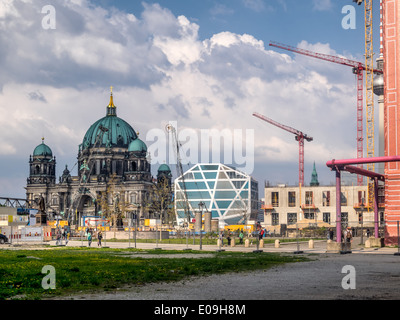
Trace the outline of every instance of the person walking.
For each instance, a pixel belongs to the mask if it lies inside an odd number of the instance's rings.
[[[88,245],[90,248],[92,240],[92,235],[90,231],[88,231],[87,239],[88,241]]]
[[[67,233],[64,227],[62,234],[62,238],[65,240],[65,244],[66,246],[68,242]]]
[[[56,232],[56,236],[57,242],[56,240],[56,245],[60,245],[61,243],[60,244],[61,240],[61,232],[59,228],[58,228]]]
[[[242,230],[241,229],[239,236],[239,244],[243,244],[243,239],[244,235]]]
[[[262,239],[264,235],[264,229],[260,229],[259,234],[259,241],[262,240]]]
[[[100,246],[102,246],[101,242],[102,238],[102,232],[101,229],[98,233],[97,237],[98,239],[98,246],[102,247]]]
[[[221,247],[223,247],[223,232],[221,231],[219,235],[219,239],[221,244]]]
[[[350,227],[348,227],[345,232],[344,236],[345,240],[345,242],[350,243],[352,239],[353,235],[352,237],[352,231]]]
[[[327,235],[328,239],[329,240],[333,240],[334,234],[334,232],[332,228],[329,228],[328,231],[328,237]]]

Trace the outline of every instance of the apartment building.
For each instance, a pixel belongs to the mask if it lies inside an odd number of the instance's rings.
[[[311,223],[318,226],[336,226],[336,186],[321,186],[317,185],[301,187],[297,186],[278,185],[273,187],[265,186],[265,204],[261,207],[264,211],[264,226],[278,226],[285,225],[289,228],[293,228],[297,225],[308,225]],[[374,220],[373,208],[369,207],[367,203],[368,195],[368,185],[363,186],[342,186],[340,198],[341,200],[341,221],[344,226],[359,227],[362,221],[364,227],[373,226]],[[383,223],[384,215],[384,206],[383,201],[379,201],[379,219]]]

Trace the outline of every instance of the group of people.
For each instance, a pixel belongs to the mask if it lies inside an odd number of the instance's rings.
[[[65,244],[66,246],[69,240],[69,236],[70,234],[64,227],[63,229],[57,228],[56,233],[56,245],[60,245],[62,244],[62,240],[65,240]]]
[[[341,237],[342,242],[351,242],[355,232],[351,227],[347,227],[343,232],[342,235],[342,239]],[[327,239],[329,240],[333,240],[334,238],[334,232],[332,228],[329,228],[327,232]],[[369,237],[371,236],[371,232],[370,229],[367,229],[366,232],[366,236]]]
[[[223,231],[220,232],[218,237],[221,243],[221,246],[225,245],[224,244],[224,237],[226,238],[228,246],[231,245],[231,237],[229,229],[227,233],[225,236]],[[265,237],[267,233],[265,229],[266,228],[260,228],[262,229],[258,230],[257,235],[260,241],[263,237]],[[239,239],[239,244],[243,244],[244,234],[243,230],[240,230],[239,233],[238,237]]]
[[[89,248],[90,247],[92,242],[93,236],[93,235],[95,232],[91,229],[87,228],[86,231],[88,243]],[[97,243],[98,247],[101,247],[102,245],[101,240],[102,242],[103,235],[101,230],[100,229],[97,233]]]
[[[353,237],[353,233],[351,228],[349,227],[348,227],[343,231],[341,239],[343,243],[344,242],[351,242],[351,240]],[[329,228],[327,231],[327,239],[333,241],[334,239],[334,232],[332,228]]]

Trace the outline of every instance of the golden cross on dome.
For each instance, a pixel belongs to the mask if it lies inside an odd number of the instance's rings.
[[[113,92],[113,86],[110,86],[110,92],[111,90],[110,96],[110,100],[109,107],[114,108],[115,108],[115,106],[113,102],[113,95],[112,90]]]

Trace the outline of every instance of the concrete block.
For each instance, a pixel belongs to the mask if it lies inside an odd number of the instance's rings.
[[[235,240],[233,237],[231,240],[231,247],[235,247],[236,243],[235,245]]]
[[[312,240],[309,240],[309,249],[313,249],[314,247],[314,240],[310,239]]]
[[[339,243],[328,240],[327,243],[327,253],[351,253],[351,243]]]
[[[262,238],[259,242],[259,248],[263,248],[264,246],[264,241]]]
[[[384,247],[384,238],[377,238],[371,237],[365,242],[369,241],[372,248],[373,247]]]
[[[222,242],[219,238],[217,241],[217,245],[218,247],[222,247]]]
[[[368,239],[367,239],[364,244],[365,248],[371,248],[371,241]]]
[[[249,247],[250,243],[249,239],[246,239],[245,242],[245,247]]]
[[[275,248],[280,248],[280,240],[275,240]]]

